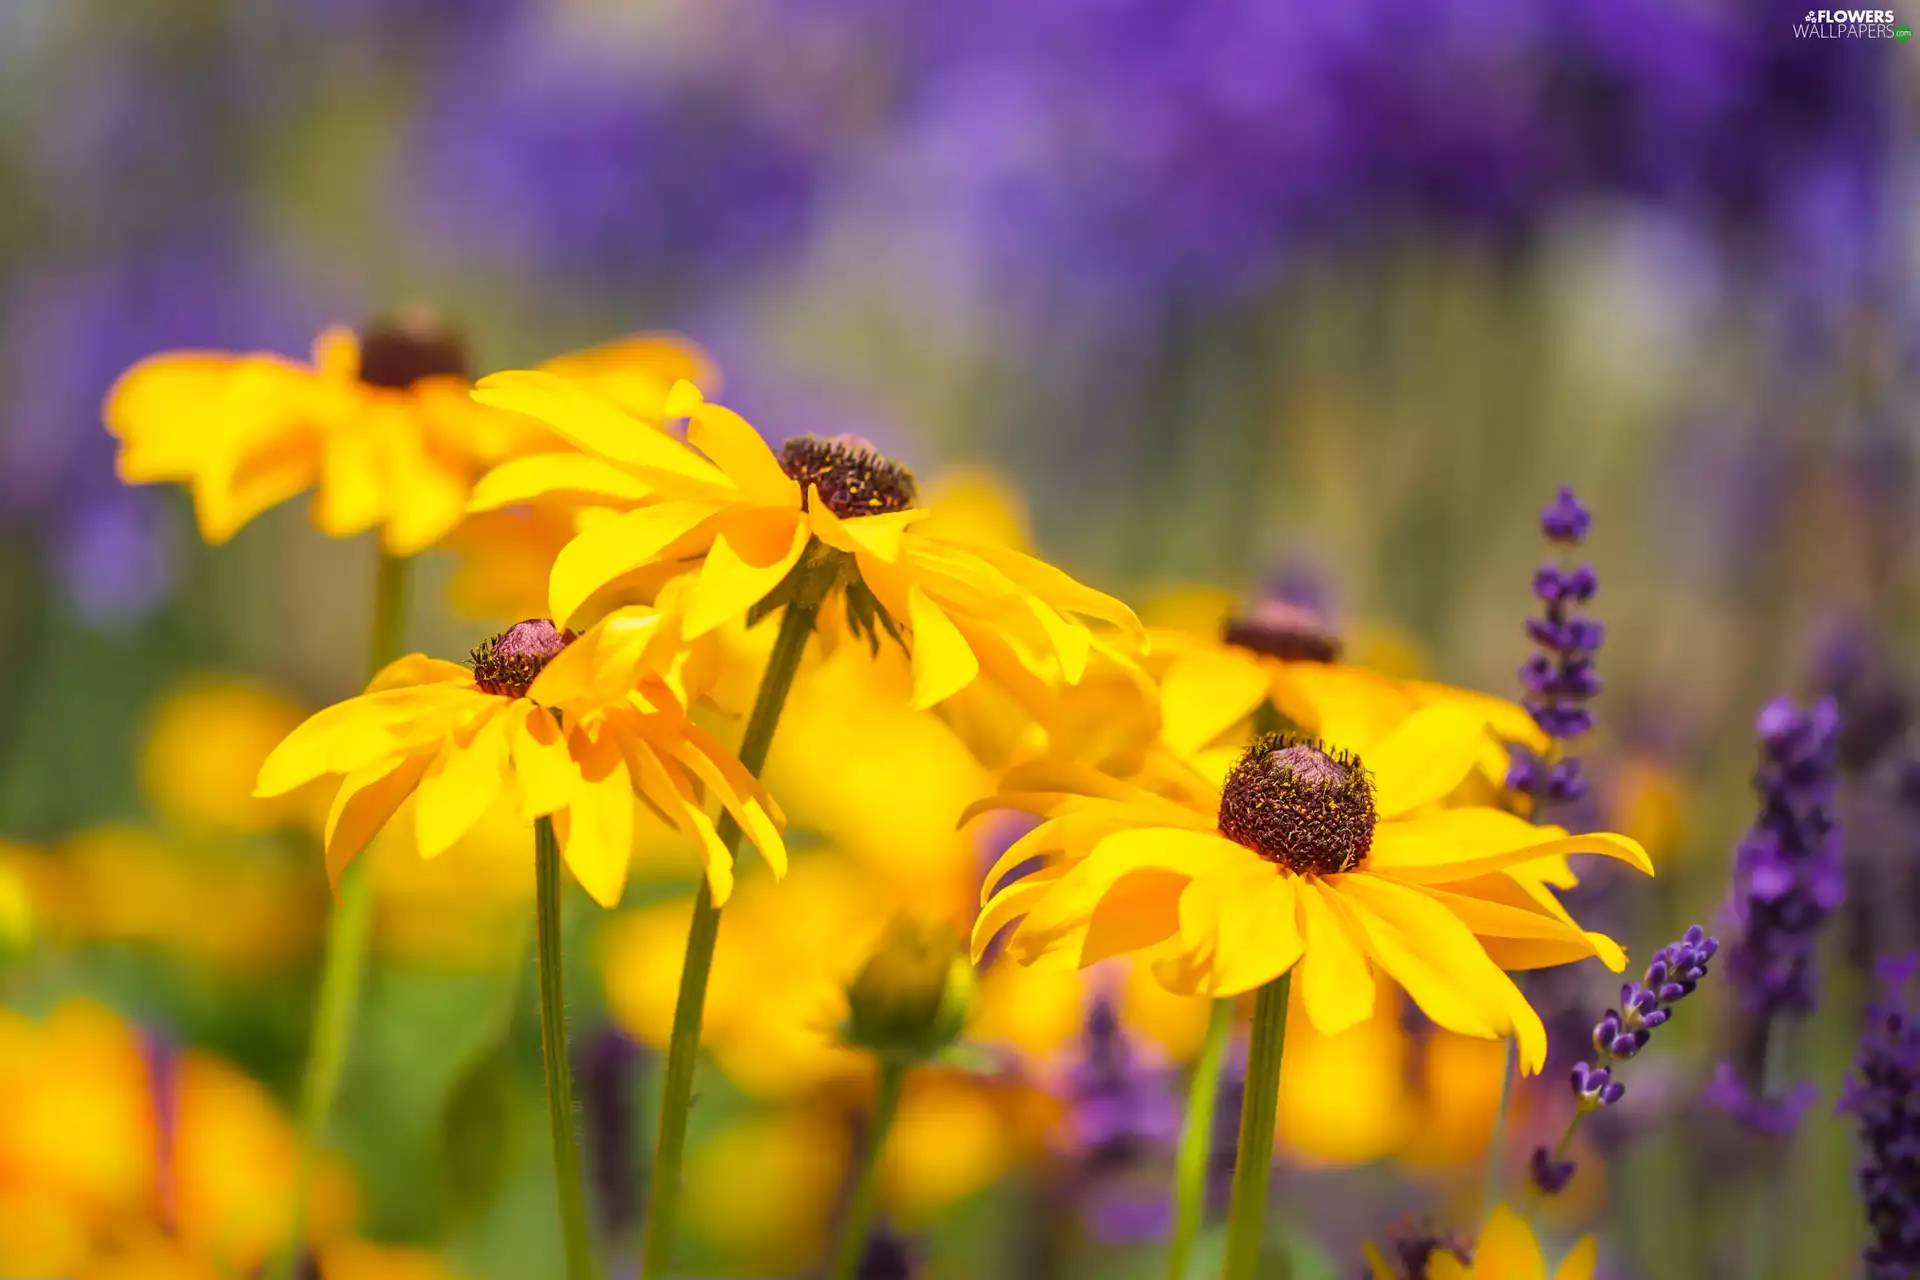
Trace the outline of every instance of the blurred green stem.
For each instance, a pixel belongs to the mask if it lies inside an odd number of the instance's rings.
[[[343,1071],[362,983],[372,912],[372,878],[364,856],[347,867],[341,877],[338,896],[330,921],[299,1105],[299,1152],[287,1235],[269,1271],[274,1280],[292,1280],[300,1256],[319,1151]],[[366,668],[369,680],[398,656],[405,621],[410,561],[380,551]]]
[[[1283,1058],[1291,972],[1261,987],[1256,997],[1231,1196],[1223,1280],[1257,1280],[1275,1141],[1278,1089]]]
[[[535,825],[537,947],[543,1056],[559,1210],[569,1280],[592,1280],[594,1267],[575,1126],[565,1009],[559,846],[550,817],[541,816]]]
[[[1214,1000],[1206,1032],[1192,1075],[1176,1160],[1175,1217],[1168,1259],[1168,1280],[1184,1280],[1192,1245],[1203,1223],[1207,1165],[1211,1146],[1222,1059],[1232,1026],[1235,1000]]]
[[[1514,1039],[1508,1038],[1505,1043],[1501,1084],[1488,1150],[1483,1211],[1481,1215],[1482,1221],[1490,1210],[1502,1201],[1504,1159],[1508,1128],[1508,1113],[1511,1103],[1518,1045]]]
[[[671,1031],[642,1248],[641,1277],[663,1278],[670,1266],[680,1187],[680,1172],[708,983],[720,914],[703,877],[696,894]],[[837,580],[837,565],[815,560],[812,548],[795,571],[804,575],[786,608],[737,756],[749,773],[758,777],[766,761],[778,722],[824,599]],[[729,814],[720,821],[718,836],[736,858],[742,830]]]
[[[896,1113],[908,1064],[897,1058],[882,1058],[874,1106],[833,1264],[828,1274],[831,1280],[853,1280],[857,1273],[874,1216],[878,1195],[881,1156]]]

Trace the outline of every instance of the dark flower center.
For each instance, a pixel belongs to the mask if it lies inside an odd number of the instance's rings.
[[[1249,747],[1227,776],[1217,821],[1222,835],[1297,874],[1329,875],[1349,871],[1364,859],[1371,844],[1376,815],[1372,783],[1357,756],[1290,734],[1266,734]]]
[[[1263,602],[1249,615],[1229,619],[1223,629],[1223,640],[1227,644],[1284,660],[1329,663],[1338,659],[1342,642],[1329,628],[1324,617],[1314,609],[1288,601],[1270,599]]]
[[[578,637],[574,631],[559,629],[548,619],[523,620],[474,647],[468,656],[476,685],[485,692],[515,698],[524,697],[534,680],[549,662]]]
[[[912,507],[917,499],[917,485],[907,468],[883,456],[864,438],[847,435],[826,438],[800,436],[783,442],[780,462],[787,475],[801,485],[804,502],[809,486],[816,486],[823,502],[837,517],[848,518],[900,511]]]
[[[361,330],[360,380],[371,385],[404,390],[419,380],[435,376],[452,375],[464,378],[470,377],[464,340],[456,333],[423,314],[405,314],[397,318],[373,323]]]

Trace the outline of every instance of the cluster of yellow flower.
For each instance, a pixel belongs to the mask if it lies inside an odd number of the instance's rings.
[[[703,1044],[750,1093],[828,1100],[875,1071],[869,1055],[834,1039],[849,987],[889,920],[902,912],[971,932],[975,960],[997,953],[972,1012],[973,1033],[1046,1055],[1080,1017],[1084,970],[1111,960],[1130,1019],[1179,1058],[1214,1033],[1211,1004],[1258,992],[1240,1162],[1228,1270],[1244,1275],[1257,1237],[1274,1122],[1309,1130],[1276,1086],[1290,1019],[1289,1065],[1391,1018],[1401,990],[1438,1026],[1463,1037],[1515,1041],[1524,1071],[1545,1061],[1545,1028],[1507,972],[1624,955],[1569,916],[1555,893],[1576,883],[1566,855],[1595,852],[1652,871],[1635,840],[1533,824],[1503,786],[1509,746],[1550,747],[1521,708],[1490,696],[1341,663],[1339,642],[1312,613],[1270,602],[1210,632],[1144,626],[1132,609],[1027,553],[1011,520],[964,483],[948,502],[862,439],[797,437],[776,445],[703,393],[717,383],[707,358],[681,340],[650,334],[471,384],[459,343],[416,318],[322,337],[311,367],[269,356],[165,354],[127,372],[106,406],[126,481],[187,484],[205,537],[221,541],[269,505],[313,488],[315,523],[336,537],[379,528],[388,566],[436,544],[460,556],[457,604],[531,615],[475,647],[464,665],[375,644],[380,666],[364,692],[299,723],[263,761],[256,795],[286,797],[324,777],[340,780],[324,822],[325,864],[346,909],[350,866],[405,805],[419,854],[436,859],[494,814],[536,826],[539,931],[550,1040],[558,1038],[557,866],[607,908],[620,903],[637,849],[676,832],[705,870],[693,902],[624,916],[601,939],[610,1003],[622,1022],[669,1052],[645,1261],[658,1274],[672,1245],[695,1051]],[[893,1184],[937,1200],[987,1180],[1031,1130],[1023,1091],[930,1069],[908,1084],[889,1161],[913,1166],[913,1134],[951,1154],[954,1130],[914,1116],[981,1115],[963,1176],[902,1172]],[[587,1275],[563,1056],[548,1057],[570,1275]],[[825,1222],[841,1157],[825,1141],[795,1179],[770,1231]],[[745,879],[722,934],[742,836],[782,878],[788,829],[820,833],[838,856],[798,858],[787,884]],[[983,877],[973,848],[987,828],[1014,837]],[[890,1120],[902,1093],[882,1052],[879,1107]],[[707,1200],[697,1159],[686,1181],[696,1222]],[[709,726],[746,712],[737,748]],[[947,1099],[916,1112],[915,1093]]]

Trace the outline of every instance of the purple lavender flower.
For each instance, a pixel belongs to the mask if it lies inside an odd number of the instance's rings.
[[[1433,1259],[1444,1253],[1464,1265],[1471,1265],[1474,1253],[1472,1242],[1462,1240],[1450,1232],[1438,1230],[1430,1225],[1409,1220],[1396,1223],[1387,1230],[1387,1246],[1391,1256],[1381,1259],[1394,1269],[1398,1280],[1427,1280]]]
[[[1155,1170],[1171,1154],[1181,1126],[1180,1105],[1167,1072],[1142,1061],[1126,1035],[1109,1000],[1098,996],[1090,1008],[1078,1055],[1065,1076],[1064,1091],[1067,1109],[1061,1133],[1070,1197],[1078,1205],[1085,1229],[1108,1244],[1155,1239],[1171,1226],[1171,1202],[1159,1180],[1143,1186],[1135,1175]]]
[[[1656,951],[1640,982],[1621,985],[1619,1009],[1609,1008],[1594,1025],[1591,1037],[1596,1060],[1577,1062],[1570,1073],[1570,1085],[1575,1098],[1575,1112],[1555,1151],[1537,1147],[1530,1160],[1529,1173],[1534,1186],[1544,1194],[1558,1194],[1572,1178],[1576,1165],[1565,1157],[1577,1124],[1587,1113],[1612,1107],[1626,1095],[1625,1083],[1614,1078],[1614,1066],[1637,1056],[1651,1040],[1654,1031],[1672,1018],[1672,1006],[1695,991],[1718,950],[1720,943],[1695,924],[1678,940]]]
[[[911,1280],[920,1271],[922,1250],[884,1223],[879,1223],[869,1234],[855,1273],[856,1280]]]
[[[1526,631],[1538,649],[1519,670],[1526,694],[1523,702],[1541,730],[1554,740],[1560,758],[1551,763],[1523,747],[1514,747],[1506,785],[1531,797],[1536,808],[1578,800],[1587,792],[1578,757],[1565,754],[1565,744],[1586,733],[1594,723],[1585,703],[1599,692],[1602,684],[1593,669],[1593,656],[1604,639],[1604,628],[1578,611],[1597,591],[1597,577],[1589,564],[1571,568],[1548,562],[1534,575],[1533,593],[1543,606],[1542,615],[1527,620]],[[1541,511],[1541,529],[1550,542],[1565,549],[1579,545],[1591,527],[1591,515],[1569,486],[1562,486],[1553,502]]]
[[[602,1230],[608,1238],[617,1239],[637,1223],[640,1204],[640,1179],[635,1160],[635,1084],[644,1056],[639,1045],[617,1028],[609,1026],[584,1039],[576,1049],[587,1170],[594,1189]]]
[[[1844,898],[1845,881],[1840,827],[1832,814],[1837,776],[1838,713],[1834,699],[1824,697],[1804,712],[1783,696],[1767,704],[1756,721],[1762,756],[1754,781],[1761,809],[1736,852],[1730,915],[1741,931],[1730,953],[1729,974],[1748,1012],[1765,1019],[1777,1014],[1805,1015],[1814,1005],[1814,952],[1818,929]]]
[[[1904,991],[1920,964],[1914,956],[1882,963],[1881,976],[1887,987],[1885,1002],[1871,1006],[1855,1069],[1846,1084],[1836,1110],[1856,1116],[1864,1153],[1857,1177],[1874,1241],[1862,1254],[1868,1280],[1904,1280],[1920,1272],[1920,1020],[1906,1004]]]

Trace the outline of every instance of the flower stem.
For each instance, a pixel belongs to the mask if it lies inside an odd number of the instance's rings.
[[[1509,1110],[1511,1104],[1517,1053],[1517,1042],[1509,1037],[1504,1043],[1503,1070],[1497,1104],[1488,1147],[1482,1220],[1503,1198],[1503,1170],[1507,1141]]]
[[[697,890],[679,986],[665,1069],[663,1093],[642,1246],[642,1277],[664,1277],[670,1263],[680,1188],[679,1181],[704,1005],[720,914],[704,877]],[[738,760],[756,778],[765,765],[777,724],[824,599],[836,580],[837,567],[813,562],[811,549],[798,571],[807,574],[786,609],[741,744]],[[742,831],[729,814],[719,824],[718,837],[736,857]]]
[[[343,1070],[359,1000],[372,915],[372,877],[364,857],[345,868],[330,921],[299,1103],[299,1149],[287,1235],[269,1270],[274,1280],[292,1280],[302,1245],[319,1152]],[[398,657],[405,618],[410,561],[382,551],[379,558],[368,650],[368,679]]]
[[[1227,1243],[1223,1280],[1257,1280],[1275,1139],[1279,1079],[1283,1059],[1291,972],[1259,988],[1256,1000],[1230,1204]]]
[[[1232,1026],[1235,1002],[1231,999],[1214,1000],[1202,1045],[1192,1075],[1176,1159],[1175,1218],[1168,1259],[1168,1280],[1185,1280],[1191,1247],[1203,1223],[1207,1165],[1211,1147],[1222,1060]]]
[[[831,1280],[851,1280],[857,1273],[877,1205],[881,1156],[897,1110],[908,1063],[900,1059],[882,1058],[875,1102],[840,1237],[839,1245],[829,1276]]]
[[[538,966],[543,1057],[560,1216],[568,1280],[592,1280],[594,1268],[574,1119],[570,1061],[566,1028],[558,841],[549,816],[542,816],[535,823],[536,904]]]

